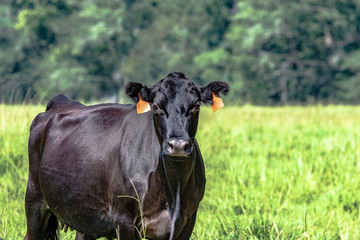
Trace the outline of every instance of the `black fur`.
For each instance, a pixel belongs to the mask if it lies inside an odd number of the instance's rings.
[[[146,100],[144,101],[152,102],[151,90],[144,85],[136,82],[129,82],[125,87],[125,91],[126,95],[130,97],[135,103],[139,101],[138,93],[140,93],[142,99]]]
[[[220,93],[224,95],[226,95],[227,94],[229,90],[229,85],[226,83],[221,81],[217,81],[209,84],[203,88],[201,90],[201,95],[202,101],[208,103],[212,103],[212,96],[211,94],[213,91],[218,98]]]

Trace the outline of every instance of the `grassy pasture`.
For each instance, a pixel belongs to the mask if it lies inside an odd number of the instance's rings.
[[[197,138],[206,164],[207,186],[204,198],[199,209],[198,216],[192,239],[360,239],[360,107],[338,106],[290,107],[270,108],[245,106],[243,107],[227,107],[213,114],[208,106],[202,109]],[[0,239],[23,239],[26,230],[24,208],[24,197],[28,172],[27,142],[31,120],[39,112],[44,110],[44,106],[10,106],[0,105]],[[68,232],[61,235],[63,239],[74,239],[74,234]]]

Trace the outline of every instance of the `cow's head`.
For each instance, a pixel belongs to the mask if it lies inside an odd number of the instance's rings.
[[[197,131],[198,119],[201,103],[211,103],[214,111],[223,106],[219,94],[225,94],[229,91],[229,87],[227,83],[218,81],[211,83],[204,87],[199,86],[187,78],[181,73],[173,72],[152,87],[149,88],[139,83],[131,82],[126,85],[125,93],[137,103],[138,113],[152,111],[154,122],[155,130],[161,146],[162,154],[167,157],[180,159],[192,156],[194,148],[194,139]]]

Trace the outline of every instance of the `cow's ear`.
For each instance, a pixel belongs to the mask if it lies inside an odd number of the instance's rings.
[[[152,102],[152,96],[151,89],[140,83],[134,82],[129,82],[125,87],[125,92],[128,97],[130,97],[136,104],[139,100],[139,92],[142,99],[148,102]]]
[[[224,105],[222,99],[220,98],[220,94],[226,95],[227,94],[229,90],[229,86],[227,83],[220,81],[215,81],[217,82],[213,82],[202,88],[201,89],[201,100],[206,103],[211,103],[211,106],[214,112],[223,107]]]
[[[147,112],[151,110],[149,102],[152,102],[152,98],[151,89],[147,88],[147,87],[140,83],[134,82],[129,82],[125,87],[125,91],[126,95],[130,97],[136,104],[137,102],[137,111],[138,113],[142,113]]]

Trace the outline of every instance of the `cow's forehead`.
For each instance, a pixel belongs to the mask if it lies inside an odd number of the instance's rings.
[[[187,95],[193,95],[193,97],[199,97],[200,93],[198,88],[196,84],[192,81],[188,79],[184,78],[165,78],[159,87],[159,91],[166,95],[168,99],[185,97],[184,98],[189,97],[191,97]]]
[[[198,89],[194,82],[191,80],[184,78],[165,78],[161,85],[161,88],[165,91],[171,92],[172,94],[176,93],[180,93],[185,94],[183,93],[189,92],[198,91]]]
[[[159,103],[163,106],[165,106],[172,103],[177,104],[192,104],[196,102],[200,99],[200,90],[198,86],[192,81],[186,78],[168,78],[168,77],[159,82],[156,91],[155,101]]]

